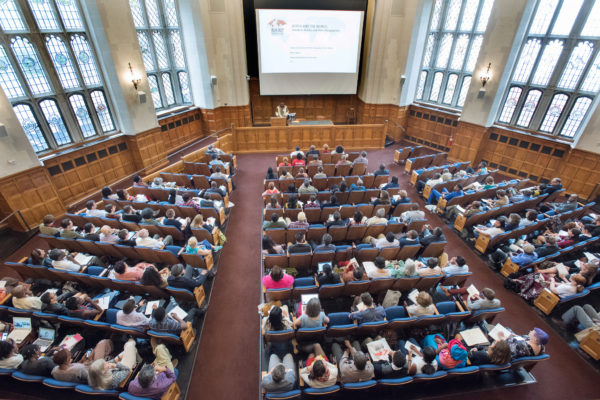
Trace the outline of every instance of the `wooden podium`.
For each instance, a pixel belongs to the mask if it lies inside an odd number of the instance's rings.
[[[287,118],[283,117],[272,117],[270,118],[271,124],[271,126],[286,126],[286,124]]]

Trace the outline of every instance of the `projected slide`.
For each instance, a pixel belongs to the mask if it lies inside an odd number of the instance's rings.
[[[265,74],[274,73],[357,73],[358,58],[361,35],[362,21],[362,11],[356,11],[283,10],[257,9],[258,18],[259,40],[261,72]]]

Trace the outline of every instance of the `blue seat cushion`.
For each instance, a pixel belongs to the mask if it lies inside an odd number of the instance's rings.
[[[29,375],[24,373],[20,371],[15,371],[17,372],[12,373],[12,377],[19,380],[23,381],[32,382],[42,382],[47,377],[43,376]]]
[[[118,395],[120,391],[114,390],[107,390],[95,389],[91,387],[88,385],[82,385],[80,384],[75,387],[76,391],[87,394],[111,395]]]
[[[50,386],[56,388],[73,388],[80,384],[77,384],[79,383],[60,381],[52,378],[45,378],[43,382],[45,385]]]
[[[285,399],[286,400],[294,398],[299,398],[302,392],[298,389],[295,390],[278,393],[266,393],[265,398],[269,400],[281,400]],[[132,399],[130,400],[134,400],[136,399]]]

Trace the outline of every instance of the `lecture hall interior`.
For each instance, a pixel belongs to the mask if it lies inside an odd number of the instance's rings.
[[[0,0],[0,399],[51,399],[349,399],[597,399],[600,395],[600,151],[600,0]]]

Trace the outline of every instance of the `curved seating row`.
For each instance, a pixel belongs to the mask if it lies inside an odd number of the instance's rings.
[[[335,164],[341,160],[342,154],[334,153],[325,153],[319,152],[318,157],[324,164]],[[282,155],[277,155],[275,160],[277,166],[284,161],[286,157],[291,163],[292,159],[289,154],[284,154]],[[360,152],[347,152],[347,160],[354,161],[360,154]],[[311,156],[309,156],[309,161],[314,158]],[[304,158],[306,159],[306,154]]]
[[[67,389],[72,389],[79,393],[94,396],[118,397],[124,400],[153,400],[149,398],[133,396],[126,392],[121,392],[118,390],[103,390],[95,389],[87,385],[78,383],[62,381],[57,380],[43,376],[32,375],[26,374],[16,369],[4,369],[0,368],[0,376],[10,376],[16,380],[27,383],[40,383],[47,387],[60,390]],[[175,381],[169,388],[165,394],[161,398],[161,400],[177,400],[180,394],[180,389]],[[178,376],[178,369],[173,372]]]
[[[466,217],[460,213],[457,216],[454,222],[454,229],[460,232],[464,229],[471,227],[477,224],[486,222],[491,218],[502,215],[508,215],[511,213],[517,213],[534,207],[545,199],[548,195],[542,195],[530,199],[501,206],[487,209],[487,210]]]
[[[465,162],[459,162],[442,165],[433,166],[426,168],[413,170],[411,175],[410,182],[411,184],[415,185],[418,180],[422,180],[425,181],[433,177],[437,173],[442,173],[446,169],[453,174],[458,171],[466,169],[470,165],[470,161]]]
[[[410,174],[413,170],[418,169],[425,168],[430,166],[441,165],[447,163],[447,159],[448,153],[443,152],[439,153],[430,154],[416,157],[411,157],[405,160],[405,171]]]
[[[205,292],[202,286],[197,287],[194,292],[185,289],[168,286],[164,289],[155,286],[143,285],[139,282],[127,281],[100,276],[103,270],[102,268],[93,266],[87,268],[87,273],[76,272],[72,272],[30,264],[10,262],[5,262],[4,265],[14,270],[24,279],[31,278],[38,278],[64,282],[69,281],[77,282],[81,284],[85,287],[108,289],[131,293],[137,295],[148,295],[158,298],[168,298],[172,296],[179,300],[189,302],[196,302],[200,308],[203,304],[205,299]]]
[[[138,223],[126,221],[110,218],[94,217],[83,214],[74,214],[68,213],[64,216],[72,220],[75,226],[83,226],[88,222],[93,224],[97,227],[107,225],[114,229],[126,229],[130,231],[137,231],[141,229],[147,229],[151,236],[157,234],[162,237],[170,235],[176,240],[184,240],[184,233],[172,225],[157,225]],[[199,241],[206,240],[213,244],[218,241],[216,228],[211,232],[202,228],[194,228],[190,230]]]
[[[396,278],[376,278],[368,280],[345,282],[334,284],[319,285],[313,277],[307,277],[295,278],[293,286],[289,288],[273,289],[264,289],[265,296],[267,301],[274,300],[286,300],[294,298],[299,299],[302,294],[309,294],[318,293],[320,298],[335,298],[343,296],[347,296],[360,295],[361,293],[368,292],[375,294],[383,293],[389,289],[405,292],[414,289],[423,290],[427,291],[435,287],[440,283],[445,286],[462,286],[467,279],[472,273],[468,273],[449,275],[436,275],[421,277],[417,276]]]
[[[458,205],[465,206],[474,201],[479,201],[485,198],[494,198],[497,190],[502,189],[507,189],[511,187],[518,189],[533,185],[528,179],[520,180],[515,179],[507,182],[501,182],[495,185],[495,187],[488,189],[484,189],[476,191],[474,190],[468,190],[461,196],[457,196],[448,201],[442,198],[439,199],[437,207],[442,208],[454,205]],[[457,183],[461,183],[459,179],[456,182],[450,181],[451,183],[449,190]],[[436,184],[435,188],[437,191],[438,187]],[[423,194],[426,193],[424,188]]]
[[[537,363],[548,360],[550,356],[546,354],[536,356],[518,358],[505,365],[486,364],[478,366],[470,366],[445,370],[441,370],[431,375],[422,374],[394,379],[389,379],[371,380],[358,383],[341,383],[329,387],[317,389],[313,388],[304,388],[301,384],[301,389],[297,389],[282,393],[268,393],[264,394],[264,398],[270,400],[297,400],[303,398],[323,398],[342,391],[346,393],[353,393],[362,392],[369,393],[377,389],[403,387],[410,384],[425,384],[448,379],[452,379],[457,377],[511,370],[517,370],[522,368],[530,372]]]
[[[150,330],[145,330],[116,324],[116,310],[114,310],[112,323],[108,321],[108,313],[107,316],[107,322],[79,318],[42,312],[37,310],[19,309],[4,305],[0,305],[0,313],[6,313],[15,316],[28,317],[75,326],[83,328],[90,328],[113,333],[120,333],[137,337],[147,338],[149,339],[154,338],[173,345],[182,346],[186,352],[190,349],[195,337],[193,329],[188,322],[188,328],[182,331],[180,335]]]
[[[327,326],[312,328],[302,328],[279,331],[270,331],[264,332],[264,338],[266,342],[279,342],[295,339],[300,342],[318,342],[326,337],[337,337],[356,336],[360,337],[369,336],[373,337],[385,329],[400,330],[409,328],[426,327],[434,325],[441,325],[464,322],[468,324],[473,324],[484,320],[491,321],[500,313],[504,311],[504,308],[499,308],[474,311],[464,310],[458,302],[446,301],[435,304],[437,314],[424,316],[411,316],[403,306],[393,306],[385,309],[386,320],[359,324],[349,318],[349,313],[345,312],[328,313],[329,321]]]
[[[141,260],[152,263],[170,265],[181,263],[180,259],[175,254],[168,250],[155,249],[139,246],[128,246],[94,241],[82,239],[71,239],[51,236],[40,234],[39,237],[47,241],[48,245],[52,248],[66,249],[72,252],[76,252],[87,253],[99,256],[109,256],[120,259]],[[195,254],[182,253],[181,256],[184,261],[195,267],[211,268],[213,264],[212,255],[202,256]]]
[[[129,205],[135,209],[140,210],[148,207],[164,215],[168,209],[173,209],[178,217],[180,217],[193,219],[196,215],[201,214],[205,219],[212,217],[216,220],[218,224],[223,225],[227,219],[225,210],[222,206],[218,211],[213,207],[200,207],[198,212],[194,207],[188,206],[181,206],[152,202],[133,201],[123,200],[103,199],[103,202],[110,204],[114,204],[118,209],[122,209],[124,206]]]
[[[510,231],[497,235],[492,238],[486,234],[480,234],[477,239],[474,247],[482,253],[484,253],[489,249],[496,247],[499,243],[507,242],[511,239],[515,239],[543,229],[547,222],[546,217],[542,214],[538,214],[538,222]],[[596,203],[594,201],[574,210],[559,214],[558,215],[562,221],[564,221],[582,216]]]
[[[315,193],[295,193],[287,192],[287,187],[281,193],[275,194],[263,194],[263,200],[265,205],[269,205],[271,198],[275,197],[283,204],[287,203],[289,199],[292,195],[297,197],[300,201],[304,203],[308,202],[313,195],[316,196],[317,200],[321,203],[329,202],[333,194],[335,194],[338,204],[342,205],[346,204],[351,205],[355,205],[363,203],[368,204],[375,198],[379,196],[381,189],[377,188],[361,190],[347,190],[343,192],[337,191],[333,193],[325,188],[326,189]],[[390,188],[386,190],[390,196],[396,195],[400,190],[400,188]]]
[[[391,220],[386,224],[375,224],[369,225],[365,224],[351,225],[333,225],[328,228],[324,225],[320,224],[310,224],[307,229],[299,228],[265,228],[263,233],[270,236],[277,244],[289,243],[293,243],[296,233],[302,231],[306,232],[306,236],[309,241],[313,240],[319,242],[324,234],[329,232],[334,242],[358,242],[367,236],[376,237],[381,234],[386,234],[390,232],[397,234],[406,231],[413,230],[420,231],[427,221],[424,219],[415,220],[414,219],[408,224]],[[324,208],[328,212],[335,208]]]
[[[368,244],[363,244],[354,249],[349,245],[337,246],[336,251],[331,250],[308,253],[274,254],[263,255],[263,261],[265,269],[269,269],[276,265],[285,268],[307,269],[316,266],[320,263],[325,262],[331,263],[350,260],[352,257],[356,257],[358,261],[374,261],[376,257],[380,256],[388,260],[404,260],[415,257],[422,247],[421,245],[407,245],[403,247],[390,247],[381,249],[373,247]],[[437,257],[442,254],[446,242],[431,243],[424,251],[423,255],[429,257]]]
[[[397,149],[394,153],[394,162],[398,164],[406,161],[410,157],[417,157],[422,155],[428,152],[428,149],[423,146],[417,145],[415,146],[409,146]]]
[[[327,174],[327,177],[312,178],[311,180],[314,187],[321,191],[325,191],[335,185],[340,185],[343,180],[349,188],[353,184],[357,184],[358,179],[362,180],[362,186],[369,189],[373,188],[378,189],[383,184],[387,184],[391,175],[381,175],[375,176],[371,174],[367,175],[352,175],[344,176],[331,174]],[[291,184],[298,188],[304,183],[305,178],[299,178],[287,179],[264,179],[264,186],[265,190],[268,189],[270,183],[273,183],[280,192],[286,192]]]
[[[289,219],[296,222],[298,213],[304,212],[309,223],[321,223],[326,222],[332,213],[339,212],[342,219],[347,219],[352,218],[357,211],[360,211],[363,216],[368,218],[376,215],[378,209],[385,209],[386,216],[390,214],[391,206],[382,204],[376,205],[369,203],[360,203],[356,204],[342,204],[338,206],[327,206],[316,208],[307,207],[301,208],[274,208],[268,207],[264,209],[264,220],[269,221],[273,213],[282,217],[291,218]],[[404,203],[397,205],[392,213],[391,217],[398,217],[404,212],[409,210],[414,203]],[[396,223],[395,220],[389,223]]]

